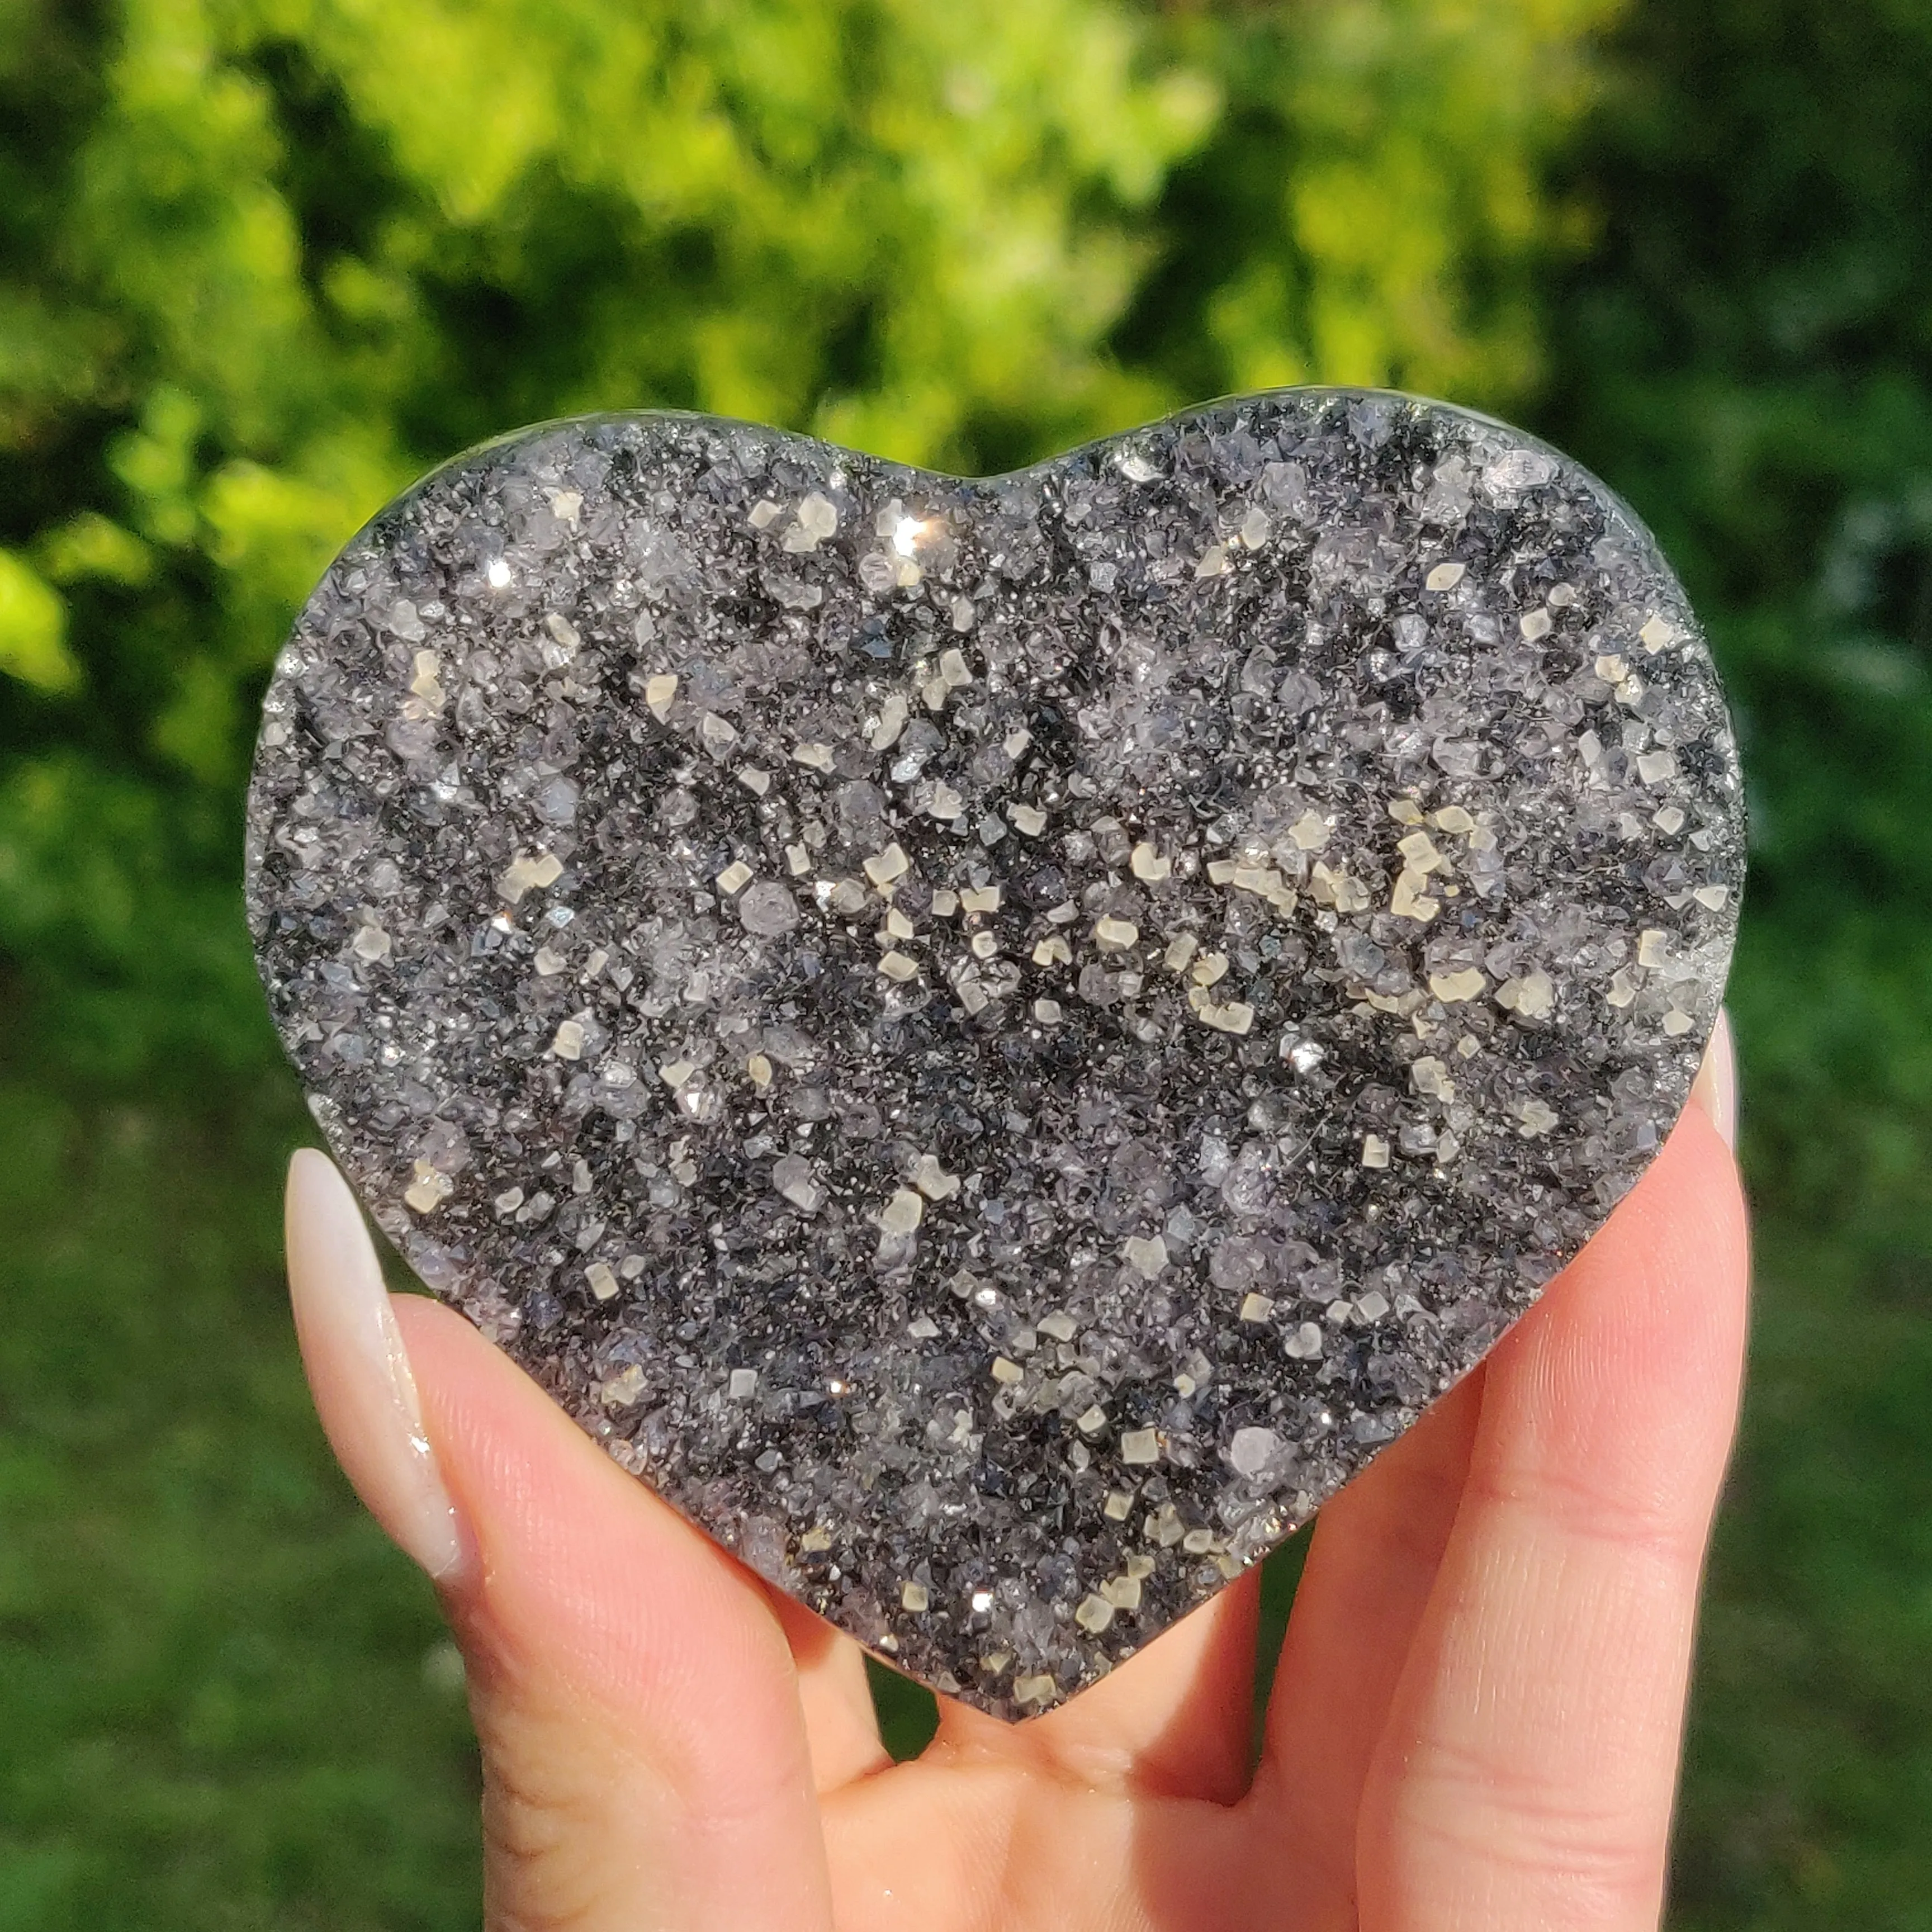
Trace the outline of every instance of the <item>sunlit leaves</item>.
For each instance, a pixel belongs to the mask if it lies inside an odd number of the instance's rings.
[[[31,155],[0,126],[0,166],[44,185],[6,215],[37,238],[0,257],[0,470],[26,482],[0,533],[14,553],[6,669],[39,691],[5,755],[30,766],[58,744],[152,790],[178,862],[228,876],[234,826],[256,692],[292,614],[334,549],[412,476],[470,441],[544,416],[643,404],[698,408],[802,428],[903,460],[973,470],[1027,460],[1219,390],[1314,378],[1395,382],[1492,403],[1518,393],[1537,364],[1531,277],[1558,223],[1541,172],[1576,106],[1584,35],[1609,0],[1320,0],[1280,11],[1172,12],[1109,0],[120,0],[103,15],[92,61],[0,60],[0,82],[61,140]],[[1190,221],[1187,183],[1244,210],[1236,219]],[[0,946],[25,943],[0,894]]]
[[[78,670],[65,646],[65,610],[61,596],[25,560],[10,552],[0,550],[0,671],[42,692],[59,692],[78,682]]]

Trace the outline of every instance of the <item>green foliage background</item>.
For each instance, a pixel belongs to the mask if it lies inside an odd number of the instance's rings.
[[[1650,517],[1712,622],[1754,785],[1754,870],[1735,993],[1762,1256],[1756,1378],[1706,1625],[1673,1913],[1681,1928],[1932,1928],[1932,6],[1913,0],[1306,0],[1283,10],[1093,0],[0,0],[0,1928],[455,1928],[475,1922],[473,1766],[428,1595],[352,1508],[306,1413],[280,1302],[274,1240],[279,1162],[303,1120],[268,1037],[238,915],[238,808],[254,700],[292,610],[339,542],[419,470],[478,436],[548,414],[653,401],[746,415],[963,470],[1003,467],[1220,391],[1306,379],[1395,383],[1505,411],[1574,448]]]

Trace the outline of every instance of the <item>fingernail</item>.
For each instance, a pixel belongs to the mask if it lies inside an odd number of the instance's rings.
[[[398,1545],[436,1580],[452,1581],[464,1562],[467,1545],[456,1510],[442,1480],[425,1430],[419,1395],[369,1233],[351,1191],[332,1162],[316,1150],[302,1149],[292,1158],[286,1197],[285,1229],[292,1303],[304,1366],[322,1422],[336,1456],[363,1502]]]
[[[1738,1100],[1735,1052],[1727,1010],[1720,1009],[1689,1098],[1706,1112],[1727,1147],[1735,1152]]]

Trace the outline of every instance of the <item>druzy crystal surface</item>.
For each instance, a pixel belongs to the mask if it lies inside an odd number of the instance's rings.
[[[266,705],[251,805],[248,904],[272,1011],[336,1156],[417,1274],[508,1350],[614,1456],[754,1568],[915,1675],[988,1710],[1023,1717],[1077,1691],[1260,1558],[1478,1360],[1642,1173],[1683,1105],[1727,970],[1743,863],[1739,778],[1721,695],[1697,625],[1651,538],[1604,487],[1550,449],[1490,420],[1387,394],[1303,390],[1229,400],[994,481],[961,482],[716,418],[640,412],[540,427],[457,460],[382,512],[328,571],[281,657]]]

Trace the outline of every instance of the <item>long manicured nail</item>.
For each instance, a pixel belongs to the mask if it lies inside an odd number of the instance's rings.
[[[419,1396],[371,1240],[356,1202],[334,1165],[316,1150],[302,1149],[292,1159],[286,1191],[285,1227],[292,1302],[304,1368],[321,1420],[336,1456],[363,1502],[400,1548],[439,1582],[453,1581],[464,1564],[469,1546],[426,1435]]]
[[[1728,1011],[1721,1008],[1689,1097],[1706,1112],[1728,1148],[1735,1151],[1738,1101],[1736,1058]]]

